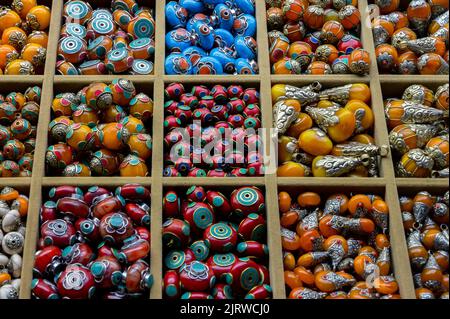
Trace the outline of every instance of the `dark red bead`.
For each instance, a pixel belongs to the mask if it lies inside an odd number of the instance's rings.
[[[179,102],[186,106],[187,106],[192,109],[196,108],[197,107],[199,103],[199,99],[194,95],[189,93],[185,93],[180,97]]]
[[[224,253],[232,251],[235,247],[237,243],[238,238],[236,230],[232,227],[226,223],[221,222],[211,225],[205,229],[203,237],[205,241],[209,246],[211,251],[218,253]]]
[[[246,106],[246,103],[241,99],[235,98],[231,98],[227,104],[228,112],[231,114],[237,114],[242,113]]]
[[[95,290],[95,283],[94,278],[92,274],[89,269],[84,266],[75,264],[73,265],[68,265],[65,271],[61,273],[57,281],[58,292],[60,293],[63,298],[70,299],[87,299],[93,297]]]
[[[186,198],[191,201],[194,202],[202,202],[204,201],[206,197],[206,193],[204,188],[200,186],[191,186],[186,192]]]
[[[62,198],[57,201],[57,208],[61,214],[72,216],[76,218],[86,218],[90,214],[90,210],[88,205],[82,200],[77,198],[71,197],[64,197],[66,198]]]
[[[227,90],[227,91],[229,98],[242,98],[243,94],[244,94],[244,90],[242,86],[240,85],[230,85]]]
[[[180,279],[177,271],[173,270],[169,270],[165,272],[163,282],[164,292],[164,296],[168,298],[169,299],[178,299],[181,295],[181,290]]]
[[[71,264],[81,264],[86,266],[94,259],[95,255],[91,248],[88,244],[81,243],[77,243],[72,246],[68,246],[63,250],[62,255],[66,263]]]
[[[233,191],[230,197],[230,201],[231,205],[235,212],[242,216],[246,217],[252,213],[262,213],[265,208],[265,201],[264,196],[259,188],[255,187],[242,187]]]
[[[180,272],[180,280],[182,288],[188,291],[197,292],[201,292],[206,291],[210,289],[214,286],[216,278],[213,271],[205,264],[201,262],[197,261],[192,262],[184,265]]]
[[[122,268],[116,258],[109,256],[102,256],[93,261],[90,266],[90,270],[94,277],[96,284],[99,288],[106,289],[110,289],[118,286],[121,282],[123,277],[121,272]]]
[[[35,257],[34,271],[37,271],[41,276],[45,275],[48,269],[50,264],[55,261],[58,263],[62,264],[61,262],[61,258],[62,252],[60,248],[56,246],[48,246],[36,252]]]
[[[227,88],[221,85],[215,85],[211,90],[211,94],[216,102],[220,104],[225,104],[228,99],[228,95]]]
[[[267,228],[265,218],[261,215],[252,213],[250,214],[240,222],[238,230],[239,235],[246,241],[254,240],[259,242],[263,241],[266,237]]]
[[[87,205],[92,205],[94,199],[98,197],[106,194],[110,194],[111,192],[104,188],[96,186],[93,186],[88,189],[84,196],[84,200]]]
[[[150,190],[145,187],[141,185],[137,184],[127,184],[117,188],[115,192],[116,196],[119,195],[123,198],[125,198],[128,200],[138,200],[143,201],[145,202],[150,200]]]
[[[180,213],[180,206],[181,204],[180,199],[176,191],[169,191],[164,195],[163,202],[163,208],[164,216],[169,217],[175,217],[179,215]]]
[[[55,202],[51,201],[47,201],[42,206],[40,212],[40,218],[42,223],[47,221],[56,219],[57,217],[57,206]]]
[[[75,228],[72,223],[62,219],[58,219],[45,222],[41,227],[40,234],[44,241],[44,245],[49,246],[54,245],[63,248],[74,243],[76,239],[76,232]]]
[[[215,216],[214,212],[212,208],[209,204],[200,202],[190,202],[184,210],[182,211],[185,221],[188,222],[191,228],[191,231],[196,232],[202,232],[215,222]]]
[[[259,91],[253,88],[249,88],[244,91],[243,100],[247,105],[250,104],[252,104],[259,103],[260,99],[260,96]]]
[[[166,97],[173,100],[178,100],[181,95],[185,93],[185,90],[183,85],[179,83],[174,83],[170,84],[166,87],[165,92]]]
[[[36,278],[32,280],[32,282],[31,287],[33,296],[40,299],[58,299],[60,298],[57,287],[54,284],[47,280],[39,278]]]
[[[83,193],[81,189],[77,187],[71,186],[58,186],[60,187],[55,187],[50,190],[49,193],[49,199],[56,202],[58,200],[65,197],[70,197],[73,195],[79,195],[83,196]]]
[[[200,99],[206,96],[210,95],[210,90],[205,86],[201,85],[197,85],[193,87],[191,93],[196,96],[196,97]]]
[[[206,194],[206,200],[220,216],[220,219],[228,219],[232,211],[232,209],[228,199],[221,193],[216,191],[207,191]]]
[[[215,275],[219,280],[223,280],[226,279],[227,274],[229,274],[233,265],[237,262],[238,258],[232,253],[227,253],[223,254],[216,254],[210,257],[207,261],[208,266],[212,269]]]
[[[189,240],[191,231],[190,230],[190,225],[186,221],[178,219],[169,218],[164,222],[163,227],[163,232],[162,237],[164,246],[170,249],[178,249],[182,248],[186,246]]]

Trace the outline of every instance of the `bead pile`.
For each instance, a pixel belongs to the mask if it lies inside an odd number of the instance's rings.
[[[376,50],[377,61],[380,73],[390,74],[395,73],[411,75],[412,74],[423,74],[427,75],[438,74],[449,74],[449,53],[448,49],[449,27],[449,5],[447,0],[430,1],[422,0],[406,1],[402,8],[399,0],[376,0],[375,2],[381,14],[372,20],[372,27]]]
[[[64,5],[63,14],[64,24],[61,31],[61,37],[58,44],[58,60],[56,67],[58,73],[64,75],[72,75],[125,74],[143,75],[152,74],[154,68],[153,61],[155,50],[155,22],[151,9],[141,6],[134,0],[125,1],[121,0],[110,1],[111,8],[96,8],[94,11],[88,1],[72,0]]]
[[[262,146],[262,140],[257,130],[261,127],[260,93],[254,88],[244,88],[239,85],[231,85],[227,88],[221,85],[210,87],[198,85],[192,87],[190,94],[181,83],[173,83],[166,87],[165,118],[164,125],[166,134],[164,139],[165,151],[165,163],[164,176],[169,177],[189,176],[194,177],[220,177],[259,176],[263,175]],[[172,155],[176,155],[175,159]]]
[[[242,187],[235,190],[228,196],[214,190],[207,190],[200,186],[192,186],[185,192],[170,190],[166,191],[163,200],[163,215],[165,219],[162,236],[164,251],[164,299],[232,299],[236,298],[257,299],[271,299],[272,292],[267,264],[269,253],[266,238],[265,200],[262,191],[255,187]]]
[[[167,32],[165,41],[166,47],[165,73],[171,75],[184,75],[195,74],[205,75],[212,74],[216,75],[229,74],[255,74],[259,73],[257,61],[258,52],[256,38],[257,25],[255,15],[255,0],[234,0],[226,1],[204,0],[180,0],[168,2],[166,6],[166,20]]]
[[[289,299],[399,299],[398,283],[392,273],[390,244],[388,235],[389,221],[389,208],[381,196],[360,194],[351,196],[341,193],[331,195],[324,202],[320,195],[314,192],[293,193],[279,192],[279,203],[281,218],[282,245],[284,252],[284,277]]]
[[[273,111],[275,132],[278,136],[279,142],[278,158],[279,162],[278,177],[300,177],[312,175],[316,177],[337,177],[341,176],[362,177],[378,177],[380,157],[386,156],[388,152],[388,146],[377,146],[372,136],[374,124],[374,114],[370,106],[371,96],[369,87],[363,83],[358,83],[322,90],[322,86],[319,82],[315,82],[310,85],[300,88],[289,85],[279,84],[272,87]]]
[[[413,197],[403,196],[400,199],[404,227],[407,237],[408,252],[411,264],[416,292],[417,299],[449,299],[449,277],[448,273],[449,261],[449,193],[448,191],[440,196],[432,196],[428,191],[421,191]]]
[[[448,121],[449,95],[449,87],[448,83],[437,88],[436,93],[421,84],[410,85],[404,92],[401,99],[392,98],[385,100],[385,110],[388,127],[391,130],[389,136],[391,147],[395,154],[395,162],[397,177],[422,177],[449,178],[449,144]]]
[[[48,194],[48,201],[43,204],[40,213],[40,236],[37,247],[33,272],[32,296],[39,299],[88,299],[95,298],[108,299],[149,298],[148,292],[154,282],[148,264],[150,249],[150,234],[149,230],[150,220],[150,191],[141,185],[129,184],[115,189],[114,194],[109,190],[95,186],[84,192],[76,186],[62,186],[51,189]]]
[[[9,6],[0,6],[0,75],[24,75],[43,74],[47,51],[46,51],[48,39],[48,29],[50,24],[51,14],[50,8],[44,5],[39,5],[37,0],[11,0]]]
[[[330,1],[286,0],[282,1],[266,1],[267,7],[267,18],[270,47],[269,51],[273,74],[356,74],[361,75],[368,74],[370,70],[370,58],[368,52],[363,49],[360,38],[360,29],[361,15],[356,0],[348,1]]]
[[[153,100],[144,93],[137,93],[133,83],[124,79],[117,79],[108,84],[95,82],[85,87],[77,93],[62,93],[55,96],[52,104],[53,120],[49,125],[49,137],[50,145],[47,150],[46,156],[47,174],[59,176],[108,176],[117,175],[129,177],[144,177],[148,175],[152,152],[152,140],[151,133],[153,110]]]
[[[0,93],[0,177],[27,177],[31,176],[32,172],[34,153],[36,142],[36,130],[38,122],[41,94],[41,88],[37,86],[27,88],[24,93],[20,92],[12,92],[4,96]]]
[[[28,206],[29,200],[27,196],[19,193],[16,189],[9,187],[4,187],[0,192],[0,299],[18,299],[20,291],[22,264],[23,264],[22,255],[25,239],[26,229],[25,225],[28,212]]]

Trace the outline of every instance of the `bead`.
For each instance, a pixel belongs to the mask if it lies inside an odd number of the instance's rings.
[[[85,40],[74,36],[69,36],[60,40],[58,44],[58,55],[59,55],[68,62],[76,64],[82,62],[86,58],[88,53],[87,50],[87,45]]]

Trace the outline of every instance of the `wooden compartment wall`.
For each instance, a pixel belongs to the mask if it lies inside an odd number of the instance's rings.
[[[82,188],[95,185],[114,187],[129,183],[138,183],[151,188],[152,195],[151,210],[151,270],[154,277],[154,284],[149,297],[153,299],[162,299],[163,262],[161,230],[163,221],[162,210],[163,189],[167,187],[182,187],[196,185],[230,188],[251,185],[260,186],[265,192],[270,254],[269,267],[274,299],[286,299],[285,294],[278,200],[278,190],[315,190],[319,192],[329,193],[336,190],[352,192],[376,192],[385,197],[390,209],[390,231],[395,272],[403,298],[415,298],[398,197],[405,191],[427,190],[431,192],[448,189],[448,179],[399,179],[395,177],[391,154],[382,160],[380,178],[278,178],[274,172],[261,177],[229,178],[163,178],[164,88],[168,83],[179,82],[187,85],[200,83],[206,85],[239,83],[260,89],[263,128],[271,128],[273,124],[271,90],[272,84],[283,83],[295,85],[307,85],[316,80],[326,87],[345,85],[351,83],[363,82],[370,86],[375,120],[374,134],[378,144],[388,145],[388,132],[383,110],[383,88],[387,95],[399,92],[410,84],[419,83],[433,88],[448,81],[447,76],[429,76],[379,75],[376,63],[375,52],[370,24],[365,23],[369,20],[368,0],[358,0],[362,18],[361,38],[364,48],[370,52],[372,63],[369,75],[360,77],[353,75],[327,75],[323,76],[305,75],[271,75],[267,32],[265,0],[255,0],[256,8],[259,74],[244,76],[179,76],[165,75],[164,68],[165,52],[165,1],[137,1],[154,9],[156,22],[154,74],[146,76],[119,75],[87,76],[62,76],[54,74],[64,1],[58,0],[38,0],[52,8],[52,16],[44,75],[26,76],[0,76],[0,92],[8,92],[34,85],[42,85],[42,97],[32,178],[0,178],[0,186],[14,186],[21,190],[29,190],[30,202],[27,223],[27,235],[23,256],[22,285],[19,298],[27,299],[31,297],[32,270],[39,228],[39,209],[44,200],[43,191],[58,185],[75,185]],[[106,82],[121,77],[133,80],[138,90],[150,94],[154,101],[153,130],[153,148],[151,176],[142,178],[123,178],[119,177],[101,178],[77,178],[45,177],[45,157],[48,135],[48,125],[51,120],[51,103],[55,93],[66,89],[76,90],[93,81]],[[109,1],[91,0],[90,4],[95,8]],[[267,143],[264,147],[268,155],[272,146]],[[0,0],[0,5],[10,3],[10,0]]]

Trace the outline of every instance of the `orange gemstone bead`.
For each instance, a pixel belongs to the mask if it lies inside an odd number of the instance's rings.
[[[297,203],[301,206],[299,207],[308,208],[316,207],[320,205],[321,201],[320,195],[314,192],[305,192],[300,194],[297,198]]]
[[[8,63],[18,58],[19,58],[19,54],[16,49],[12,46],[7,44],[1,44],[0,47],[0,70],[4,69]]]
[[[280,211],[283,213],[288,212],[291,206],[292,200],[288,192],[280,192],[278,196],[279,206]]]
[[[48,35],[46,32],[42,31],[33,31],[33,32],[29,34],[27,39],[27,43],[35,43],[40,45],[45,48],[47,48],[48,42]]]
[[[38,30],[41,31],[45,30],[49,27],[50,23],[51,14],[50,9],[46,6],[42,5],[38,5],[30,9],[27,14],[26,17],[27,24],[34,30]]]

